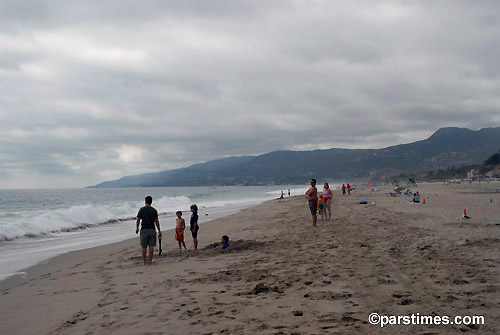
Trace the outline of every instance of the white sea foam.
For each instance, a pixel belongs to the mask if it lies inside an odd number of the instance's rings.
[[[159,213],[165,213],[174,212],[178,210],[183,210],[188,209],[192,202],[190,198],[186,196],[177,196],[175,197],[161,197],[160,199],[153,201],[153,206],[157,209]]]
[[[111,205],[90,205],[92,204],[74,206],[67,208],[51,210],[31,216],[16,218],[12,218],[6,223],[0,223],[0,241],[11,240],[23,237],[36,237],[54,233],[88,228],[96,225],[115,223],[121,221],[134,219],[138,210],[143,204],[130,202],[126,203]],[[172,212],[180,208],[188,208],[191,202],[189,198],[184,196],[176,197],[162,197],[153,203],[160,213]]]
[[[0,280],[3,280],[9,277],[14,276],[20,276],[24,279],[27,274],[26,272],[12,272],[14,273],[10,273],[0,274]]]

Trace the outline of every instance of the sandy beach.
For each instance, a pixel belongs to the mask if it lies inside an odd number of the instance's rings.
[[[135,227],[130,226],[132,240],[62,255],[28,270],[26,278],[1,282],[0,301],[0,334],[9,334],[331,334],[500,334],[500,183],[455,185],[423,184],[416,188],[426,200],[426,204],[411,204],[407,198],[388,197],[391,186],[377,186],[377,192],[357,188],[350,197],[334,191],[332,222],[323,222],[318,217],[318,227],[312,227],[306,199],[301,196],[270,201],[227,217],[202,225],[199,234],[200,250],[179,254],[173,232],[164,232],[163,244],[164,254],[155,258],[152,266],[143,266],[138,239],[134,234]],[[384,316],[418,314],[433,316],[484,316],[484,325],[388,325],[383,328],[369,323],[368,316],[375,312]],[[231,239],[230,248],[224,251],[214,244],[226,233]],[[186,233],[187,248],[193,248],[190,234]],[[464,207],[470,219],[460,220]],[[360,205],[359,200],[368,200],[368,205]]]

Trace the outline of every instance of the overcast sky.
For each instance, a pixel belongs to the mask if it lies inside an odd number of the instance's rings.
[[[500,125],[500,1],[437,0],[421,1],[234,1],[152,1],[110,0],[104,1],[0,0],[0,188],[81,187],[128,175],[165,170],[232,155],[254,155],[281,149],[297,150],[335,147],[356,148],[377,148],[424,139],[442,126],[456,126],[474,129]]]

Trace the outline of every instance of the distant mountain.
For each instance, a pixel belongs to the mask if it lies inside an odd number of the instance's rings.
[[[500,128],[485,128],[475,131],[464,128],[449,127],[440,129],[427,139],[407,144],[403,144],[380,149],[334,149],[306,151],[277,151],[257,156],[232,157],[216,160],[179,169],[122,178],[118,180],[105,182],[94,187],[179,186],[216,185],[259,185],[301,183],[307,182],[310,177],[322,180],[374,180],[403,173],[413,173],[481,163],[500,148]]]
[[[175,186],[198,185],[207,185],[206,181],[211,179],[213,175],[226,168],[231,168],[254,158],[254,156],[241,156],[239,157],[231,157],[219,159],[203,163],[196,164],[189,167],[163,171],[155,173],[150,173],[132,176],[127,176],[116,180],[104,182],[92,187],[97,188],[130,187],[152,187]],[[202,183],[197,185],[197,182]]]

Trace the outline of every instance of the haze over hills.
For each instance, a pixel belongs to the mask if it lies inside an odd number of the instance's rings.
[[[343,149],[335,148],[323,150],[303,151],[277,151],[257,156],[229,157],[178,169],[125,177],[117,180],[103,182],[95,186],[99,188],[114,187],[139,187],[225,185],[263,185],[305,183],[310,178],[335,181],[350,180],[375,180],[402,173],[412,173],[481,163],[500,148],[500,127],[492,128],[485,128],[475,131],[464,128],[447,127],[439,129],[427,139],[411,143],[392,146],[380,149]]]

